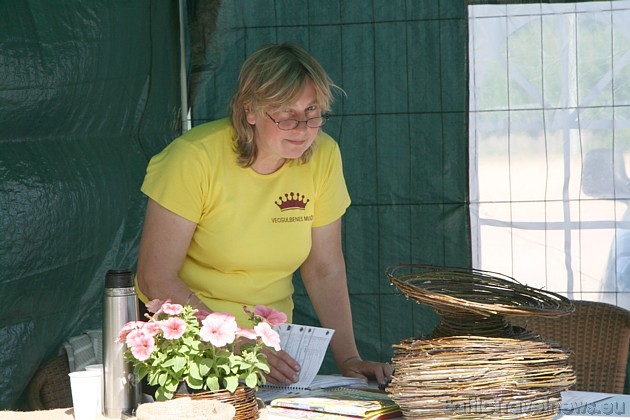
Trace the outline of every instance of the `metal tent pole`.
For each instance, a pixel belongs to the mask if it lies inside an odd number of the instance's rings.
[[[180,81],[181,103],[182,134],[189,130],[191,127],[191,122],[189,117],[188,104],[188,94],[186,60],[185,16],[185,0],[179,0],[180,47]]]

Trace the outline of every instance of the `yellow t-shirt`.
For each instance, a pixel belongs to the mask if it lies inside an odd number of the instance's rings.
[[[242,307],[262,304],[284,312],[292,320],[293,300],[292,275],[308,256],[311,248],[311,228],[329,224],[342,216],[350,204],[350,200],[343,175],[341,157],[337,143],[322,131],[318,134],[313,158],[306,164],[288,163],[272,174],[264,175],[238,165],[233,147],[233,130],[227,118],[195,127],[174,141],[150,161],[141,191],[167,209],[197,224],[187,255],[179,273],[180,277],[212,311],[233,313],[241,325],[245,325],[246,317]]]

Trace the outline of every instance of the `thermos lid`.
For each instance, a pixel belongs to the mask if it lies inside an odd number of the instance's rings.
[[[132,271],[128,269],[112,269],[107,271],[105,281],[105,288],[128,288],[133,287],[133,278]]]

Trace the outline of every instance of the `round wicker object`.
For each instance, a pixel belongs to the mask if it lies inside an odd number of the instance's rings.
[[[521,316],[534,315],[552,317],[562,316],[575,311],[571,300],[557,294],[523,285],[510,277],[497,273],[473,269],[449,268],[426,265],[399,265],[389,268],[386,272],[390,282],[409,298],[433,307],[440,316],[440,324],[432,334],[433,337],[471,334],[483,336],[508,337],[513,336],[511,327],[504,318],[508,315]]]
[[[480,270],[419,265],[400,265],[388,269],[386,273],[391,282],[407,297],[434,308],[440,316],[440,323],[429,336],[418,339],[408,339],[394,346],[393,367],[396,373],[386,390],[401,408],[406,418],[471,418],[509,419],[518,418],[552,419],[559,409],[561,392],[570,388],[575,382],[575,375],[569,363],[570,352],[556,344],[547,342],[528,331],[510,325],[506,320],[507,315],[526,316],[532,314],[554,317],[571,313],[574,309],[571,301],[557,294],[526,286],[507,276]]]
[[[418,301],[430,305],[439,313],[486,316],[499,315],[527,315],[558,316],[573,312],[574,308],[570,300],[557,294],[524,285],[512,278],[498,273],[474,269],[450,268],[426,265],[398,265],[387,269],[386,273],[390,281],[405,295]]]
[[[568,364],[569,352],[561,348],[541,341],[504,338],[469,336],[455,336],[429,340],[406,340],[394,347],[395,351],[392,363],[396,373],[386,390],[401,408],[406,418],[484,418],[499,419],[522,418],[553,418],[560,406],[560,393],[570,387],[576,380],[573,371]]]
[[[213,399],[231,404],[236,410],[235,420],[251,420],[259,418],[258,404],[256,397],[255,390],[251,388],[243,386],[238,386],[234,393],[230,393],[228,390],[208,391],[196,391],[189,394],[175,393],[174,398],[189,397],[194,400],[197,399]]]

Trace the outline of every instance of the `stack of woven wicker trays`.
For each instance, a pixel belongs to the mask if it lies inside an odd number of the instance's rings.
[[[538,315],[554,317],[573,312],[573,303],[560,295],[522,285],[514,279],[497,273],[471,269],[449,268],[424,265],[398,265],[387,270],[388,279],[407,297],[434,308],[440,316],[440,323],[429,337],[405,340],[394,346],[393,364],[395,375],[387,390],[400,406],[406,418],[489,418],[498,419],[531,418],[538,419],[553,418],[560,407],[560,393],[575,384],[575,375],[569,363],[569,351],[520,328],[512,327],[504,317],[510,315]]]

